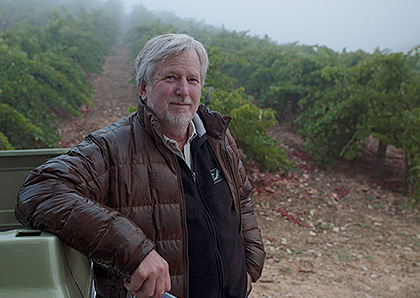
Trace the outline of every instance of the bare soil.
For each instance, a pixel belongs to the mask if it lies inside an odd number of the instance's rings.
[[[269,133],[281,143],[297,166],[297,170],[283,177],[279,173],[267,174],[248,164],[249,174],[254,186],[253,196],[257,219],[261,229],[267,254],[265,267],[261,279],[255,284],[251,297],[358,297],[366,298],[382,297],[386,298],[397,297],[420,298],[420,208],[410,208],[408,199],[401,194],[403,171],[398,150],[389,150],[386,177],[379,183],[375,183],[370,177],[373,160],[370,153],[375,143],[371,140],[364,155],[355,162],[339,161],[323,169],[319,168],[313,159],[303,151],[303,142],[288,124],[282,124],[271,129]],[[58,126],[62,147],[71,147],[78,143],[90,132],[110,124],[128,114],[128,108],[137,104],[137,90],[130,80],[134,77],[126,48],[120,43],[114,50],[115,54],[107,58],[102,75],[89,75],[89,81],[94,89],[93,106],[82,108],[83,117],[64,119]]]

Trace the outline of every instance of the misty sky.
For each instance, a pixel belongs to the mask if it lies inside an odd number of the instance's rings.
[[[134,3],[139,3],[152,11],[164,10],[173,12],[181,18],[192,18],[219,27],[223,25],[227,30],[244,31],[249,30],[251,35],[256,35],[263,37],[266,33],[272,40],[282,43],[298,42],[307,45],[324,45],[340,52],[344,47],[349,51],[360,49],[371,52],[377,47],[394,51],[406,51],[420,44],[420,0],[285,0],[212,0],[208,1],[166,0],[122,0],[128,7]]]

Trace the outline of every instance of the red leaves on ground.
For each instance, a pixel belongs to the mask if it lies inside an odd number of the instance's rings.
[[[348,195],[349,194],[349,190],[346,188],[342,186],[338,187],[336,187],[335,190],[337,194],[340,199]]]
[[[350,191],[346,188],[342,186],[339,186],[334,189],[335,192],[328,192],[327,195],[329,198],[333,199],[338,202],[341,199],[348,195]]]
[[[265,188],[264,186],[264,190],[270,193],[274,193],[272,194],[276,193],[276,190],[274,189],[270,186],[266,186]]]
[[[306,170],[307,174],[310,174],[318,170],[318,167],[316,162],[313,156],[309,154],[302,150],[296,149],[292,151],[289,151],[288,154],[294,158],[297,166],[302,169]]]
[[[327,195],[328,197],[335,200],[336,201],[340,200],[339,199],[338,195],[336,193],[328,192]]]
[[[295,217],[286,210],[282,208],[279,207],[277,210],[285,219],[291,222],[299,225],[299,226],[308,228],[309,226],[308,224],[304,223],[299,219]]]

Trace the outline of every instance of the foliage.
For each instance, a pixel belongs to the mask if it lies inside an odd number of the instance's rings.
[[[46,35],[45,46],[51,51],[58,51],[64,56],[72,58],[76,62],[87,72],[92,73],[100,73],[102,70],[102,64],[105,60],[105,56],[112,51],[109,44],[113,36],[108,36],[108,28],[112,33],[112,23],[107,16],[98,14],[98,12],[88,13],[82,9],[77,20],[64,9],[62,9],[62,17],[56,12],[52,13],[48,25],[44,30]],[[104,27],[105,23],[109,25]]]
[[[88,1],[80,0],[53,0],[55,1],[47,0],[2,0],[0,3],[0,30],[11,29],[18,23],[23,23],[39,27],[44,27],[48,22],[48,18],[51,13],[63,6],[65,6],[69,12],[74,13],[80,10],[81,6],[87,9],[97,8],[102,5],[101,0],[92,0]]]
[[[265,106],[269,106],[278,111],[291,111],[292,114],[297,114],[299,110],[298,104],[300,100],[303,108],[303,100],[308,101],[313,101],[318,95],[315,93],[322,87],[323,81],[321,77],[321,72],[322,68],[336,62],[336,56],[331,54],[324,48],[313,48],[309,47],[302,51],[291,48],[286,49],[280,53],[278,58],[272,63],[272,70],[273,82],[266,87],[262,92],[260,102]]]
[[[235,84],[236,80],[230,77],[221,71],[226,64],[229,63],[230,57],[223,55],[220,51],[218,47],[208,46],[206,49],[208,53],[210,63],[209,69],[206,76],[206,85],[211,86],[218,90],[225,90],[227,91],[232,89]]]
[[[29,146],[28,142],[24,141],[17,136],[11,135],[17,132],[17,129],[9,130],[5,122],[2,122],[1,130],[9,139],[14,147],[19,148],[27,148],[45,146],[54,146],[57,139],[53,130],[53,126],[54,116],[65,111],[77,115],[78,111],[76,105],[83,99],[87,102],[87,96],[75,89],[73,84],[68,81],[65,76],[41,60],[37,58],[33,60],[28,58],[21,52],[15,49],[8,47],[2,43],[0,45],[0,52],[3,58],[0,62],[7,76],[3,76],[0,80],[0,102],[6,104],[14,109],[28,121],[34,124],[42,130],[42,137],[36,142]],[[15,123],[22,123],[22,130],[26,129],[21,120]],[[0,109],[4,110],[5,106],[3,104]],[[19,141],[17,144],[13,141]]]
[[[15,149],[13,147],[10,143],[7,137],[1,132],[0,133],[0,150],[11,150]]]
[[[11,149],[19,149],[31,147],[32,144],[37,143],[44,143],[42,132],[40,128],[33,124],[29,121],[21,114],[6,104],[0,104],[0,125],[1,129],[0,134],[0,150]],[[15,147],[11,144],[20,144]]]
[[[345,48],[340,55],[339,54],[338,61],[339,63],[346,67],[351,67],[356,66],[360,62],[363,60],[368,59],[371,55],[361,50],[360,50],[353,52],[347,52]]]
[[[267,135],[267,129],[276,124],[275,113],[272,109],[262,109],[258,108],[245,98],[243,93],[244,89],[240,88],[229,92],[216,90],[213,95],[210,107],[224,114],[229,114],[234,119],[229,127],[239,146],[245,151],[247,158],[252,159],[261,168],[272,172],[277,171],[281,168],[284,173],[292,169],[292,164],[289,162],[284,149],[279,146],[276,141]]]
[[[92,10],[88,12],[82,9],[73,16],[63,7],[60,13],[54,12],[50,14],[48,23],[43,28],[23,23],[16,24],[12,29],[0,31],[0,65],[5,75],[0,77],[0,112],[3,116],[0,125],[0,132],[2,132],[2,148],[28,148],[51,147],[55,146],[58,138],[55,132],[55,124],[58,119],[67,115],[80,115],[79,108],[82,104],[90,105],[90,87],[86,79],[86,72],[101,72],[105,56],[111,50],[110,45],[115,39],[116,32],[111,19],[98,10]]]
[[[343,67],[327,67],[323,69],[323,77],[332,84],[325,89],[322,97],[297,119],[296,123],[299,128],[299,132],[307,143],[307,148],[320,162],[328,162],[340,157],[352,159],[358,156],[366,138],[371,135],[388,145],[393,145],[402,149],[406,157],[409,168],[414,169],[420,164],[419,123],[420,95],[420,87],[419,74],[415,69],[419,59],[418,51],[407,53],[377,54],[360,62],[355,66],[349,68]],[[418,181],[418,170],[411,170],[410,181],[414,181]],[[413,189],[415,183],[411,182],[411,190],[415,192],[415,197],[419,201],[420,193]]]

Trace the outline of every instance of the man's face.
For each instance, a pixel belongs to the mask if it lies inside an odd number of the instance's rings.
[[[157,64],[149,85],[142,84],[139,88],[142,99],[151,110],[152,112],[164,126],[168,125],[185,127],[189,124],[197,110],[200,100],[201,93],[200,76],[200,65],[197,53],[193,50],[189,50],[179,55],[170,57],[164,61]]]

